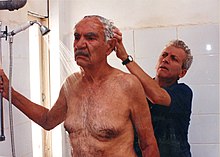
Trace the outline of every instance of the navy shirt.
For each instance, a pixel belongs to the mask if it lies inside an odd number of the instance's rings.
[[[154,131],[155,136],[157,141],[161,157],[191,157],[190,146],[188,142],[188,130],[190,122],[191,111],[192,103],[192,95],[193,97],[192,91],[186,84],[182,83],[177,83],[176,83],[167,88],[164,88],[169,94],[171,98],[171,103],[169,107],[161,105],[157,105],[153,104],[148,100],[149,105],[151,114]],[[142,157],[139,149],[137,146],[137,135],[135,135],[135,149],[139,157]]]

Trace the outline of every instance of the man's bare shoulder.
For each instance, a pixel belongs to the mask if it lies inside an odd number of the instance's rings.
[[[71,88],[75,86],[73,85],[77,85],[75,84],[82,78],[82,74],[79,72],[75,72],[77,73],[74,73],[68,76],[64,81],[62,87],[64,89],[69,89],[71,86]]]
[[[132,74],[122,71],[118,69],[114,69],[116,70],[115,77],[122,82],[123,85],[126,85],[126,88],[139,88],[141,86],[140,82],[136,76]]]
[[[80,72],[76,72],[70,75],[65,79],[64,84],[67,83],[74,83],[82,78],[82,73]]]

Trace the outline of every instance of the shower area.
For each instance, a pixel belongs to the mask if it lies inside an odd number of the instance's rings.
[[[15,89],[23,94],[32,101],[50,108],[57,99],[62,82],[68,75],[79,70],[73,58],[73,28],[76,23],[86,15],[93,14],[97,14],[112,20],[120,29],[123,34],[123,41],[127,50],[144,70],[154,77],[156,61],[164,45],[170,40],[178,38],[183,39],[191,48],[194,59],[192,66],[185,77],[179,81],[184,82],[192,88],[194,94],[191,120],[189,134],[189,140],[193,157],[220,157],[220,128],[219,77],[219,26],[220,22],[219,11],[219,0],[203,0],[205,1],[193,0],[189,1],[183,0],[176,1],[176,0],[165,1],[161,0],[120,0],[49,0],[0,0],[1,48],[2,52],[1,65],[7,75],[9,75],[10,69],[10,64],[12,64],[12,85]],[[13,131],[14,139],[11,135],[10,126],[11,121],[10,116],[10,110],[8,101],[3,100],[1,109],[3,112],[3,136],[0,142],[0,157],[12,157],[13,150],[17,157],[70,157],[70,150],[68,136],[64,129],[62,124],[50,131],[44,131],[37,125],[31,121],[21,112],[12,106],[13,120]],[[113,52],[108,58],[108,62],[113,66],[127,72],[126,68],[122,65]],[[12,63],[10,58],[9,37],[5,37],[6,29],[9,33],[15,30],[20,32],[13,35],[12,54]],[[50,29],[49,33],[43,36],[40,31],[42,25]],[[27,23],[34,20],[34,24]]]

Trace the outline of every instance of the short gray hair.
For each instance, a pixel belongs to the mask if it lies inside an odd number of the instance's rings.
[[[114,35],[113,30],[113,29],[117,27],[115,27],[113,22],[101,16],[97,15],[87,15],[89,16],[85,16],[84,19],[87,18],[94,18],[94,17],[99,19],[102,24],[103,24],[104,28],[105,40],[107,41],[113,38]]]
[[[182,68],[187,70],[189,69],[191,65],[193,60],[193,56],[191,55],[191,51],[189,47],[186,45],[184,41],[177,39],[175,40],[173,40],[169,42],[166,46],[166,47],[171,46],[173,46],[177,48],[181,48],[186,54],[186,58],[183,63]]]

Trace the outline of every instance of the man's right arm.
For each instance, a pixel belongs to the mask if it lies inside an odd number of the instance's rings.
[[[57,101],[54,106],[50,110],[42,106],[35,103],[34,103],[18,92],[12,88],[11,93],[12,100],[12,104],[18,108],[21,111],[29,118],[45,129],[48,130],[52,129],[53,128],[64,120],[65,115],[60,113],[66,113],[66,107],[64,106],[65,102],[65,98],[62,96],[62,92],[60,92],[60,95]],[[3,81],[1,81],[1,84],[0,91],[5,99],[9,100],[9,80],[1,68],[0,73],[1,78],[2,76]]]
[[[134,61],[127,64],[126,65],[127,69],[129,70],[131,74],[135,75],[139,80],[144,88],[145,93],[148,99],[154,104],[159,104],[163,105],[168,106],[170,105],[171,99],[168,93],[164,89],[159,86],[159,84],[146,73],[143,70],[135,61]],[[115,35],[116,36],[114,36],[117,41],[116,44],[116,49],[115,49],[117,57],[121,59],[123,62],[127,57],[128,55],[126,51],[122,42],[122,36],[121,32],[117,29],[114,30]]]

